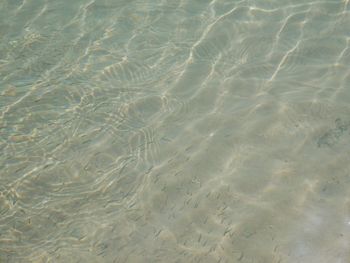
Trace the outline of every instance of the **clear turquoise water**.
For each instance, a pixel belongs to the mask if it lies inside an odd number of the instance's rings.
[[[162,0],[134,1],[111,0],[87,1],[1,0],[0,5],[0,262],[212,262],[341,263],[350,262],[350,167],[349,163],[350,117],[350,1],[300,1]]]

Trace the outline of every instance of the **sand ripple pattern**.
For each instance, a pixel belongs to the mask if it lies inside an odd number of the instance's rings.
[[[349,262],[350,224],[349,172],[350,108],[349,103],[350,65],[350,1],[246,1],[215,0],[209,1],[172,0],[140,1],[85,0],[67,1],[37,0],[0,1],[0,262],[267,262],[311,262]]]

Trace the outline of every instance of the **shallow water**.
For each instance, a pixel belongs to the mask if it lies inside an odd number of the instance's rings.
[[[350,144],[350,1],[306,1],[158,0],[91,0],[58,1],[48,0],[2,0],[0,7],[0,262],[212,262],[341,263],[350,262]]]

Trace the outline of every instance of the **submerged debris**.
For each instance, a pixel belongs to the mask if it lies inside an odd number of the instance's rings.
[[[317,143],[318,147],[322,147],[327,146],[329,147],[334,145],[335,144],[336,144],[340,137],[344,135],[348,130],[350,126],[350,122],[344,122],[339,118],[338,117],[335,121],[335,128],[333,128],[329,130],[318,139]]]

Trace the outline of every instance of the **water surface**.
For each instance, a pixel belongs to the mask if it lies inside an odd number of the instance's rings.
[[[306,262],[310,263],[349,262],[350,224],[350,91],[350,1],[299,1],[165,0],[91,0],[58,1],[48,0],[2,0],[0,8],[0,262],[194,262],[285,263]]]

